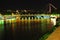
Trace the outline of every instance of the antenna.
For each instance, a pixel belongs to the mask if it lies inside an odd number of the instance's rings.
[[[49,4],[49,11],[48,11],[50,14],[52,9],[50,8],[52,7],[56,10],[58,9],[53,5],[50,3]]]
[[[51,13],[52,9],[52,7],[56,10],[58,9],[52,4],[53,2],[53,0],[49,0],[48,8],[49,6],[48,11],[48,13]]]

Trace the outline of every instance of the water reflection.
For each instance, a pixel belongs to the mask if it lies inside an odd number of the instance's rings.
[[[45,33],[48,32],[48,30],[51,30],[49,29],[49,26],[51,23],[50,23],[50,19],[40,19],[40,18],[37,18],[35,17],[34,19],[33,17],[30,18],[29,16],[28,18],[25,17],[25,18],[17,18],[16,20],[9,20],[7,21],[5,20],[5,21],[1,21],[1,24],[0,24],[0,33],[2,35],[1,38],[4,38],[4,40],[6,39],[6,40],[24,40],[25,38],[26,40],[38,40]],[[4,23],[2,24],[2,23]],[[3,33],[4,32],[4,33]],[[3,34],[4,34],[4,35]],[[3,36],[3,37],[2,36]]]

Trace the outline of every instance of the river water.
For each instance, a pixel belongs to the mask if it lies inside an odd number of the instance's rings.
[[[53,24],[50,23],[50,19],[38,19],[34,18],[36,19],[31,18],[33,19],[28,18],[30,19],[24,18],[26,19],[21,18],[23,19],[10,20],[6,21],[1,21],[0,19],[0,40],[37,40],[44,34],[49,31],[51,31],[49,30],[53,27],[51,25]]]

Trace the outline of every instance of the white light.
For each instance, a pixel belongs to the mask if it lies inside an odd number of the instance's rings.
[[[44,16],[45,20],[46,19],[50,18],[50,16]]]
[[[33,17],[32,18],[33,20]]]
[[[56,18],[51,18],[51,22],[52,21],[55,26],[56,24]]]

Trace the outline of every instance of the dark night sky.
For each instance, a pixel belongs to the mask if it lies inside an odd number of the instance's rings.
[[[26,1],[22,0],[7,0],[3,1],[5,0],[0,0],[0,9],[30,9],[28,8],[33,9],[40,9],[45,7],[50,1],[51,0],[24,0]],[[58,0],[53,0],[51,3],[55,5],[59,10],[60,8],[60,1]]]

